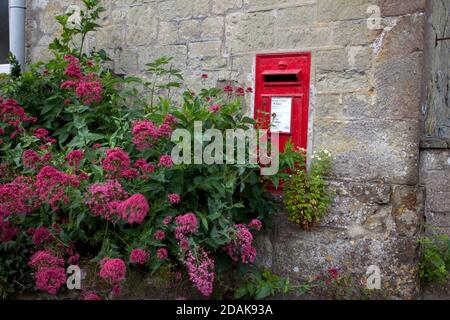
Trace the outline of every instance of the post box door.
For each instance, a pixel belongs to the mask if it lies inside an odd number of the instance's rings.
[[[280,136],[280,146],[282,151],[286,142],[291,139],[294,146],[306,149],[307,143],[308,119],[309,93],[310,69],[310,53],[284,53],[282,54],[261,54],[256,56],[256,74],[254,116],[261,128],[270,128],[268,132],[278,132]]]

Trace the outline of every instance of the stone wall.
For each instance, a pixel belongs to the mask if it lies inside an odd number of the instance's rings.
[[[426,236],[445,234],[450,235],[450,40],[436,42],[436,37],[442,38],[450,36],[450,2],[442,0],[428,2],[427,14],[425,63],[426,67],[426,74],[425,99],[423,108],[424,116],[424,131],[421,145],[420,164],[420,183],[424,187],[426,195],[425,208],[425,219],[424,230]],[[448,299],[450,291],[450,281],[445,285],[434,285],[423,288],[423,298],[433,298]]]
[[[417,241],[423,216],[422,205],[423,192],[419,185],[419,156],[421,91],[425,24],[425,0],[194,0],[161,0],[157,1],[119,0],[103,2],[107,10],[102,17],[103,30],[89,37],[88,46],[108,49],[117,72],[145,75],[145,64],[159,55],[173,55],[175,66],[184,70],[188,86],[197,84],[201,73],[209,73],[208,83],[212,85],[231,79],[249,86],[254,84],[254,58],[256,53],[299,51],[310,51],[312,55],[309,148],[328,148],[335,157],[330,183],[336,194],[332,210],[318,227],[309,232],[301,231],[281,213],[274,218],[274,227],[259,239],[259,263],[293,279],[315,274],[332,266],[340,266],[364,285],[366,269],[371,265],[380,266],[382,284],[392,297],[411,298],[418,295],[417,260]],[[74,0],[32,0],[28,6],[28,57],[31,62],[48,57],[47,44],[58,29],[53,18]],[[381,27],[374,30],[368,28],[369,5],[377,5],[382,15]]]

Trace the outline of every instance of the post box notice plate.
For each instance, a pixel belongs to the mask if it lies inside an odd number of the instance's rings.
[[[292,97],[272,97],[271,102],[271,132],[291,133],[291,123],[292,101]]]

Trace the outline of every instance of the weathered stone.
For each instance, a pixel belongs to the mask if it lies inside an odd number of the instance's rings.
[[[222,17],[208,17],[202,21],[201,30],[201,38],[204,40],[218,40],[222,38],[223,37],[224,29],[224,18]]]
[[[365,45],[372,44],[380,33],[380,31],[376,30],[372,30],[367,27],[367,22],[363,20],[358,20],[354,21],[350,21],[334,22],[331,25],[332,40],[332,44],[337,45],[345,46],[350,45],[354,46],[361,45]]]
[[[188,47],[189,53],[189,57],[215,56],[220,54],[221,50],[221,42],[217,41],[209,41],[207,42],[200,42],[190,43]]]
[[[347,20],[366,19],[370,16],[367,12],[369,6],[378,4],[378,0],[318,0],[317,7],[318,8],[317,19],[318,22],[329,22],[343,20]]]
[[[418,122],[412,121],[392,121],[374,120],[348,121],[316,118],[315,123],[315,131],[314,142],[315,148],[327,148],[337,159],[333,161],[332,172],[333,177],[347,178],[356,181],[381,181],[397,183],[416,184],[418,179],[418,142],[415,135],[418,131]]]
[[[399,186],[395,186],[393,192],[392,201],[393,199],[393,209],[392,213],[396,224],[396,230],[399,236],[407,236],[409,237],[416,236],[420,230],[423,214],[423,190],[417,187]]]
[[[179,23],[179,39],[184,42],[187,41],[191,41],[198,40],[200,37],[201,30],[200,25],[200,21],[198,20],[184,20]]]
[[[255,13],[244,15],[241,13],[231,14],[226,16],[225,37],[225,43],[227,50],[235,53],[272,48],[275,43],[274,24],[275,18],[272,13],[263,12],[261,13]]]
[[[332,35],[329,29],[325,27],[304,27],[306,28],[292,29],[279,29],[280,33],[278,37],[278,44],[279,49],[291,49],[296,48],[300,49],[309,48],[318,48],[328,46],[331,44]]]
[[[286,28],[303,26],[310,25],[314,24],[315,20],[315,15],[316,11],[314,6],[299,6],[301,7],[287,8],[278,10],[277,16],[276,20],[279,28]]]
[[[174,44],[177,43],[178,39],[178,26],[176,22],[164,22],[164,21],[159,24],[159,30],[158,41],[160,45]]]
[[[241,8],[243,4],[243,0],[222,0],[220,1],[212,1],[212,14],[224,14],[230,11],[231,10]]]
[[[381,115],[384,114],[383,118],[400,119],[418,119],[420,110],[421,98],[421,83],[422,75],[421,68],[423,56],[422,52],[418,51],[405,57],[390,59],[376,66],[374,77],[374,81],[377,92],[376,101]]]
[[[403,15],[425,10],[426,0],[410,0],[406,1],[402,0],[381,0],[380,2],[381,12],[383,17],[388,16]]]

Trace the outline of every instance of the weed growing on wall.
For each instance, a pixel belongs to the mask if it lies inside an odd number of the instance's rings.
[[[328,151],[324,150],[314,154],[310,160],[310,167],[309,171],[305,170],[307,160],[305,151],[301,149],[302,160],[298,165],[297,169],[293,172],[291,177],[286,182],[284,190],[284,202],[289,215],[289,220],[296,223],[305,229],[309,229],[320,221],[327,211],[332,201],[332,195],[328,189],[325,178],[330,170],[330,155]]]

